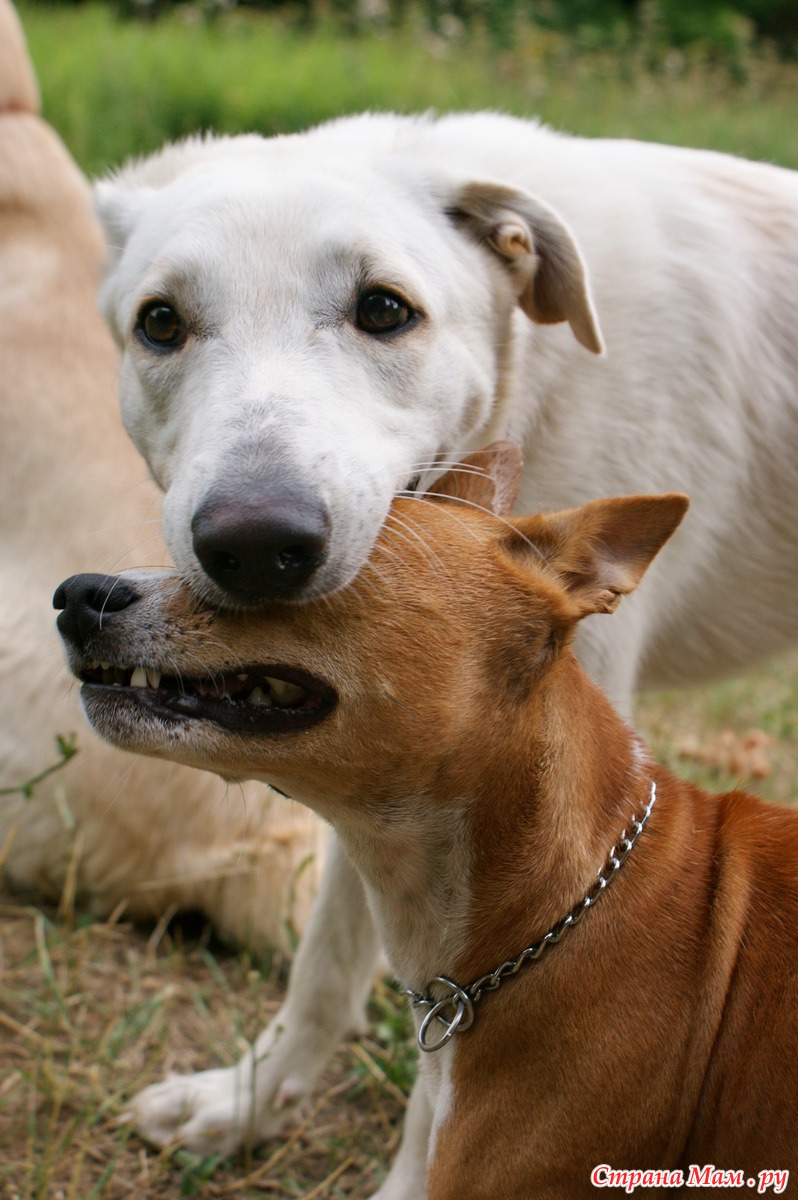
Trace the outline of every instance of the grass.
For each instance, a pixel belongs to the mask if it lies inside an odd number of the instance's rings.
[[[227,1162],[147,1149],[118,1119],[132,1093],[169,1071],[233,1063],[275,1010],[285,982],[278,971],[264,972],[245,955],[218,950],[207,931],[191,939],[180,925],[147,932],[114,922],[57,922],[52,911],[23,905],[0,895],[0,1195],[5,1200],[164,1200],[179,1197],[368,1197],[376,1189],[397,1142],[402,1109],[413,1074],[408,1017],[403,1001],[385,984],[376,988],[371,1035],[339,1050],[308,1113],[280,1138],[247,1157]],[[798,122],[794,121],[798,68],[750,52],[728,69],[700,58],[646,49],[589,53],[553,34],[528,33],[514,50],[494,54],[483,42],[434,39],[409,22],[394,39],[375,33],[346,40],[323,28],[303,33],[286,21],[236,13],[210,26],[180,12],[156,27],[122,24],[105,7],[53,8],[26,3],[20,8],[43,90],[45,111],[85,170],[93,173],[197,128],[291,130],[336,114],[368,107],[399,109],[495,107],[524,115],[535,112],[555,126],[586,134],[642,137],[719,148],[798,167]],[[794,802],[798,786],[798,658],[793,654],[746,679],[707,689],[643,698],[639,717],[656,753],[679,773],[719,790],[739,780],[777,801]]]
[[[339,1051],[306,1115],[255,1156],[224,1164],[215,1157],[201,1159],[182,1151],[149,1152],[117,1119],[128,1097],[168,1069],[189,1070],[234,1062],[278,1006],[283,980],[263,976],[247,957],[213,950],[206,937],[185,941],[180,926],[158,936],[109,922],[64,926],[42,910],[16,905],[8,898],[0,907],[0,953],[3,965],[3,1003],[0,1011],[0,1195],[5,1200],[156,1200],[181,1196],[366,1197],[379,1185],[386,1152],[395,1149],[410,1069],[406,1014],[402,1000],[383,984],[374,992],[374,1035]]]
[[[716,792],[742,786],[768,800],[798,807],[798,655],[792,652],[749,675],[710,686],[642,697],[638,709],[638,721],[657,758],[678,775]]]
[[[322,25],[308,32],[285,20],[238,10],[208,25],[193,7],[181,10],[153,26],[119,21],[108,6],[50,7],[26,1],[20,9],[42,88],[45,112],[87,173],[98,174],[129,156],[157,148],[162,142],[201,129],[274,132],[294,130],[339,114],[370,108],[400,110],[498,108],[524,116],[537,115],[554,126],[585,135],[630,136],[722,149],[787,165],[798,165],[798,122],[794,120],[798,64],[786,65],[763,52],[745,52],[733,64],[714,64],[697,51],[690,55],[645,45],[587,52],[558,34],[528,29],[513,49],[499,53],[477,35],[467,40],[432,36],[411,18],[391,37],[378,30],[347,38]]]

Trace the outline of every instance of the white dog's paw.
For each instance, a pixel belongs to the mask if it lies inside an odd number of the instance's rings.
[[[160,1147],[177,1143],[198,1154],[232,1154],[243,1145],[253,1146],[277,1134],[295,1109],[309,1096],[335,1049],[346,1035],[362,1031],[365,1023],[365,1006],[380,950],[361,887],[348,861],[333,839],[322,885],[307,934],[298,952],[288,993],[281,1009],[236,1066],[186,1075],[175,1074],[135,1095],[123,1120],[135,1126],[143,1139]]]
[[[134,1126],[143,1139],[157,1146],[178,1144],[197,1154],[232,1154],[244,1145],[253,1146],[278,1133],[292,1113],[311,1092],[337,1041],[321,1028],[309,1030],[300,1022],[293,1038],[278,1016],[236,1066],[190,1074],[171,1073],[164,1081],[148,1086],[133,1098],[121,1120]]]
[[[252,1105],[244,1099],[238,1086],[238,1067],[191,1074],[171,1074],[162,1082],[149,1086],[135,1096],[122,1120],[134,1125],[144,1140],[159,1147],[175,1143],[201,1155],[212,1153],[232,1154],[247,1138],[253,1116]]]

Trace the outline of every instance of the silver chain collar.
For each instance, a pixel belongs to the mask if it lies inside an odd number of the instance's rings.
[[[491,973],[485,974],[464,988],[448,977],[438,975],[427,983],[425,993],[419,993],[409,988],[403,989],[415,1008],[423,1006],[428,1009],[419,1029],[417,1037],[419,1048],[426,1053],[441,1049],[458,1032],[464,1032],[472,1026],[475,1016],[474,1007],[485,992],[496,990],[506,978],[514,976],[525,963],[537,961],[548,947],[558,943],[568,931],[576,925],[587,910],[592,907],[604,892],[627,858],[647,823],[656,799],[656,783],[652,781],[649,801],[640,817],[633,819],[631,836],[624,828],[617,844],[612,847],[607,862],[598,875],[596,885],[574,908],[537,941],[522,951],[517,958],[505,961]],[[437,1042],[429,1040],[430,1029],[435,1020],[446,1028]],[[447,994],[437,1001],[430,991],[439,984],[447,989]]]

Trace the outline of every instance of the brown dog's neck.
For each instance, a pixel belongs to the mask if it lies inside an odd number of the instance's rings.
[[[427,795],[409,797],[381,821],[337,826],[349,853],[361,873],[394,970],[402,981],[416,990],[437,974],[450,975],[463,985],[518,952],[548,929],[590,890],[614,843],[647,803],[651,784],[647,756],[636,738],[568,652],[563,654],[523,702],[481,707],[481,728],[467,731],[455,750],[435,771],[435,781]]]
[[[651,765],[643,745],[569,653],[564,654],[542,680],[516,724],[503,740],[500,757],[494,755],[491,778],[483,780],[482,800],[475,806],[472,830],[473,854],[469,948],[458,964],[458,982],[469,982],[538,939],[590,891],[614,844],[648,803],[651,786]]]

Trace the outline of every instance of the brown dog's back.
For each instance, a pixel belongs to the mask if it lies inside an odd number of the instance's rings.
[[[732,1164],[745,1163],[748,1170],[765,1170],[777,1166],[798,1168],[798,998],[798,816],[744,793],[734,792],[718,797],[719,819],[713,858],[716,874],[706,938],[707,949],[717,957],[717,979],[727,981],[721,1021],[706,1072],[696,1123],[686,1149],[686,1159]]]

